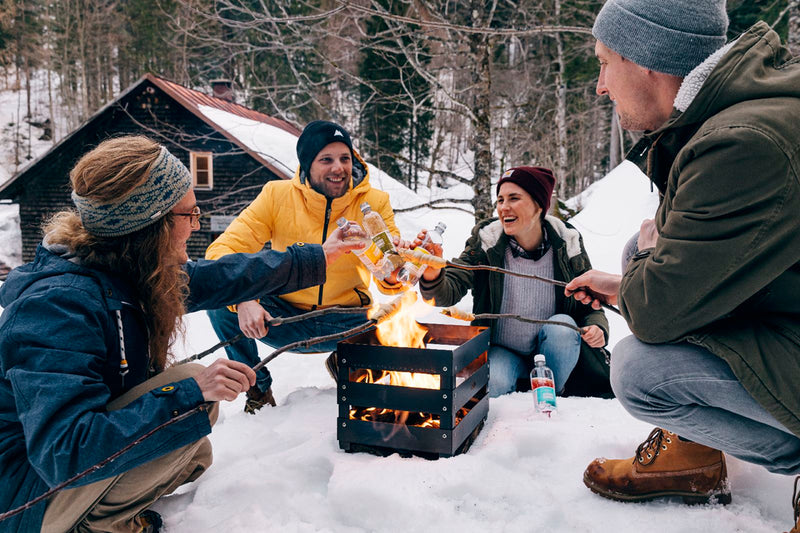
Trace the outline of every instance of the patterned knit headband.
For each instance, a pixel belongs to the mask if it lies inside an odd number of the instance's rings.
[[[191,174],[185,166],[163,146],[161,152],[154,164],[145,183],[136,188],[126,197],[111,203],[103,203],[79,195],[73,191],[71,197],[80,215],[84,228],[94,235],[106,237],[120,236],[132,233],[153,223],[162,217],[186,195],[192,184]]]

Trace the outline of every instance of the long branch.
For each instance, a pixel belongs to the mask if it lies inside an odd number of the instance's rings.
[[[258,371],[282,353],[300,347],[307,347],[316,344],[336,340],[343,339],[367,330],[375,326],[378,321],[374,319],[371,319],[366,322],[352,329],[341,332],[294,342],[277,349],[254,366],[253,370]]]
[[[450,307],[442,310],[442,314],[446,316],[461,320],[469,321],[480,320],[511,319],[523,322],[543,325],[548,324],[563,326],[573,330],[581,334],[585,333],[583,329],[572,324],[566,322],[551,320],[532,319],[515,314],[503,313],[499,314],[493,313],[485,313],[475,314],[462,311],[454,307]]]
[[[525,29],[507,29],[488,27],[473,27],[454,24],[445,21],[440,22],[413,18],[400,15],[396,15],[355,4],[345,0],[338,0],[339,4],[355,11],[359,11],[370,15],[407,24],[425,27],[431,27],[468,33],[476,33],[480,34],[514,36],[557,33],[568,33],[591,34],[591,28],[585,27],[560,25],[542,26],[536,26]]]
[[[48,498],[66,487],[72,483],[100,469],[116,459],[160,430],[188,418],[196,413],[208,409],[213,402],[204,402],[196,407],[157,426],[105,459],[59,484],[53,487],[41,495],[29,501],[21,506],[1,514],[0,515],[0,522],[31,508],[43,500]]]
[[[419,252],[419,251],[400,248],[397,252],[405,259],[437,268],[453,267],[464,270],[473,271],[479,270],[496,272],[517,277],[532,279],[561,287],[565,287],[568,283],[561,281],[535,275],[517,272],[499,267],[487,265],[469,265],[461,263],[457,263],[432,254]],[[620,310],[609,304],[598,300],[598,302],[604,308],[621,315]]]
[[[0,522],[31,508],[38,503],[63,489],[72,483],[102,468],[151,436],[158,431],[187,418],[200,411],[207,410],[213,402],[204,402],[196,407],[157,426],[127,445],[122,449],[96,464],[53,487],[41,495],[14,509],[0,515]],[[357,327],[340,333],[311,338],[286,345],[276,350],[253,367],[253,371],[257,371],[284,352],[302,346],[306,347],[319,343],[346,338],[375,326],[379,320],[374,318]],[[187,362],[188,359],[180,362]]]
[[[348,314],[353,314],[366,313],[370,308],[369,306],[361,307],[349,307],[333,306],[328,308],[318,309],[302,314],[289,317],[276,317],[266,321],[267,326],[272,327],[297,322],[318,316],[331,313]],[[241,341],[245,336],[242,332],[237,335],[222,341],[208,349],[191,356],[174,364],[182,364],[201,359],[219,349]]]

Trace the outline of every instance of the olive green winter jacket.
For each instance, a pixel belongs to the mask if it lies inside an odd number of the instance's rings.
[[[685,340],[704,347],[725,360],[750,394],[795,435],[800,435],[800,221],[800,59],[793,59],[774,32],[762,21],[743,34],[711,70],[683,114],[676,111],[664,127],[646,136],[629,157],[641,166],[664,195],[655,219],[660,238],[650,254],[641,254],[630,263],[622,281],[619,297],[621,310],[635,336],[647,343],[664,343]]]
[[[500,313],[503,296],[504,275],[500,273],[485,271],[469,271],[446,266],[441,276],[432,282],[420,281],[421,295],[426,299],[434,299],[437,306],[448,306],[456,304],[471,290],[473,294],[473,310],[474,314],[487,313]],[[548,215],[543,224],[553,250],[554,266],[554,279],[567,282],[592,267],[584,247],[580,233],[569,224]],[[598,396],[611,396],[607,352],[601,348],[592,348],[582,341],[578,364],[571,374],[565,386],[565,395]],[[476,264],[505,267],[505,253],[509,239],[502,229],[500,222],[496,218],[482,221],[475,226],[464,250],[457,261],[467,264]],[[571,298],[566,298],[562,287],[554,286],[556,311],[571,316],[580,327],[595,325],[602,329],[608,341],[609,325],[604,312],[595,310]],[[475,325],[492,325],[495,321],[475,321]]]

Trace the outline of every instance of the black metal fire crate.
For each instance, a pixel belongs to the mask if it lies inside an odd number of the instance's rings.
[[[443,324],[420,324],[429,330],[423,342],[433,348],[413,348],[382,346],[372,330],[338,343],[338,401],[339,411],[337,436],[341,448],[347,451],[359,451],[373,447],[377,453],[387,454],[393,452],[439,457],[448,457],[463,452],[477,435],[488,413],[488,375],[487,352],[489,344],[488,328]],[[367,369],[375,371],[394,371],[432,374],[440,377],[439,389],[432,389],[350,381]],[[360,413],[368,408],[391,410],[390,418],[398,412],[431,415],[437,427],[422,427],[399,420],[363,420],[351,417],[351,410]]]

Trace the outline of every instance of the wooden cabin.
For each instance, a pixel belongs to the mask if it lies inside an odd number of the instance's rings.
[[[148,73],[49,150],[0,186],[0,199],[9,199],[19,205],[23,261],[31,261],[41,237],[41,223],[51,214],[73,206],[70,197],[69,172],[80,157],[105,139],[122,135],[143,134],[164,145],[191,170],[198,204],[203,212],[200,230],[194,233],[187,244],[190,258],[202,258],[208,245],[246,205],[252,201],[267,181],[292,178],[298,163],[294,149],[300,130],[291,124],[235,103],[230,82],[219,80],[212,82],[214,95],[207,95]]]

